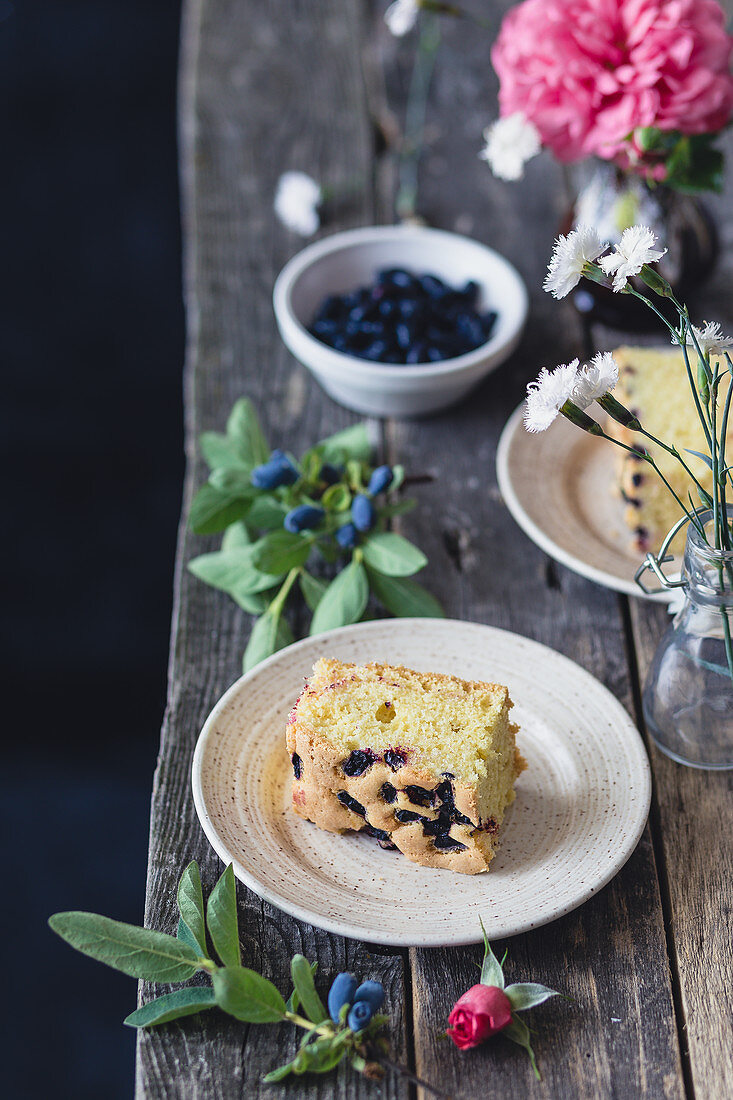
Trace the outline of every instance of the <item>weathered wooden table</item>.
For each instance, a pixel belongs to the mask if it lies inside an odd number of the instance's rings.
[[[182,868],[195,857],[209,889],[222,870],[196,820],[190,788],[191,756],[203,719],[225,688],[237,678],[250,621],[229,599],[188,575],[184,563],[207,544],[185,532],[192,492],[206,478],[195,445],[200,430],[221,428],[233,400],[246,393],[256,403],[271,437],[295,452],[356,419],[328,399],[278,341],[270,301],[273,278],[300,245],[272,216],[272,193],[280,172],[296,166],[352,194],[326,229],[393,221],[394,167],[381,135],[404,107],[410,49],[388,35],[382,22],[383,3],[338,0],[186,0],[183,25],[180,109],[188,340],[186,387],[188,473],[179,548],[168,704],[153,797],[146,924],[166,931],[175,928],[175,886]],[[617,877],[591,901],[556,923],[507,942],[511,980],[538,979],[573,996],[577,1003],[555,1002],[537,1014],[535,1046],[544,1079],[537,1083],[521,1050],[501,1040],[464,1055],[439,1036],[455,997],[475,981],[480,948],[415,950],[369,948],[298,923],[239,886],[243,960],[286,989],[290,956],[297,950],[318,961],[324,977],[346,968],[381,979],[387,989],[395,1057],[455,1097],[683,1097],[713,1100],[733,1095],[731,913],[733,909],[730,776],[681,768],[650,747],[655,789],[649,824],[633,857]],[[535,160],[520,185],[497,182],[476,156],[482,128],[496,112],[496,85],[488,55],[491,36],[464,22],[446,23],[428,117],[429,149],[423,162],[420,210],[432,224],[476,236],[503,251],[524,275],[532,295],[532,318],[520,350],[462,406],[425,421],[379,423],[382,458],[437,477],[419,491],[420,507],[403,520],[405,532],[430,555],[422,580],[441,598],[449,616],[501,626],[548,644],[571,657],[608,686],[640,724],[639,683],[667,619],[665,609],[600,588],[550,561],[517,527],[498,496],[493,459],[501,428],[540,366],[568,360],[583,350],[577,315],[540,292],[542,277],[564,201],[561,172],[547,156]],[[295,1028],[245,1026],[217,1012],[140,1034],[137,1073],[138,1097],[250,1098],[277,1093],[261,1083],[261,1073],[295,1054]],[[412,1096],[412,1086],[394,1077],[376,1085],[345,1069],[326,1078],[293,1078],[285,1094],[300,1097]],[[701,303],[702,315],[733,325],[731,247]],[[717,208],[725,245],[733,244],[731,189]],[[600,346],[611,346],[619,334],[593,333]],[[483,5],[498,20],[509,3]]]

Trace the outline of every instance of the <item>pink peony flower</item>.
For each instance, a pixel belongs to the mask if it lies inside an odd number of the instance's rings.
[[[625,139],[637,128],[648,127],[694,134],[717,132],[728,122],[733,108],[733,77],[729,70],[733,38],[726,33],[724,14],[716,0],[525,0],[507,13],[491,54],[500,82],[499,100],[502,117],[521,111],[538,129],[543,142],[560,161],[570,162],[593,154],[633,168],[638,150]],[[657,179],[665,170],[656,168]]]
[[[472,987],[458,999],[450,1014],[447,1033],[459,1049],[464,1050],[477,1046],[486,1039],[505,1028],[511,1021],[511,1004],[505,992],[497,987],[478,984]]]

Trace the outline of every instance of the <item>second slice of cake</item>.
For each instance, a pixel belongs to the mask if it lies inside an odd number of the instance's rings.
[[[289,716],[286,742],[293,766],[293,810],[330,831],[361,830],[373,836],[383,847],[395,847],[415,863],[473,874],[488,869],[506,807],[514,800],[514,782],[525,764],[515,746],[516,727],[508,719],[512,704],[506,687],[382,664],[353,665],[322,658]]]

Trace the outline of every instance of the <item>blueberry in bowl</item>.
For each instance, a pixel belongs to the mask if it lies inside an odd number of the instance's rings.
[[[336,401],[360,413],[379,416],[420,416],[456,403],[511,354],[519,340],[526,318],[528,297],[522,280],[511,264],[491,248],[458,234],[415,226],[383,226],[338,233],[310,245],[288,262],[276,281],[273,298],[277,325],[287,347]]]
[[[496,310],[479,308],[480,285],[471,278],[460,286],[453,286],[433,273],[413,273],[404,268],[380,269],[371,284],[340,294],[328,294],[318,308],[308,328],[309,333],[328,346],[350,355],[375,362],[406,365],[444,361],[471,352],[489,340],[497,320]]]

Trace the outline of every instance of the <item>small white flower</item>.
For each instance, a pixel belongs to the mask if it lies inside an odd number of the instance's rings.
[[[414,27],[418,17],[420,5],[419,0],[395,0],[387,9],[384,16],[385,23],[392,34],[397,37],[405,36]]]
[[[602,244],[595,229],[591,226],[581,225],[566,236],[562,235],[556,239],[553,252],[548,267],[548,273],[542,286],[557,299],[565,297],[580,281],[583,267],[587,263],[595,261],[606,246]]]
[[[723,335],[718,322],[703,322],[702,329],[692,325],[692,332],[688,331],[686,337],[686,344],[694,347],[693,332],[696,338],[698,346],[704,355],[721,355],[733,345],[733,339]],[[677,340],[673,338],[672,343],[677,345]]]
[[[612,354],[608,352],[603,352],[595,355],[591,361],[579,370],[572,397],[574,403],[583,410],[587,409],[592,402],[602,397],[617,386],[619,375],[619,368]]]
[[[320,223],[318,207],[322,199],[322,189],[312,177],[301,171],[289,171],[280,176],[274,199],[274,211],[281,222],[288,228],[304,237],[310,236],[318,230]]]
[[[628,278],[638,274],[644,265],[659,260],[668,250],[658,250],[653,247],[656,243],[656,238],[652,230],[645,226],[637,225],[624,230],[620,241],[609,255],[601,258],[600,265],[607,275],[614,275],[613,292],[623,291]]]
[[[571,363],[561,365],[551,371],[544,367],[536,380],[528,385],[524,419],[526,429],[530,432],[540,432],[546,430],[555,419],[564,403],[573,397],[574,389],[577,383],[579,360],[575,359]]]
[[[525,163],[541,151],[541,136],[534,125],[520,110],[497,120],[484,131],[485,146],[478,155],[487,161],[494,175],[501,179],[511,181],[522,179]]]

